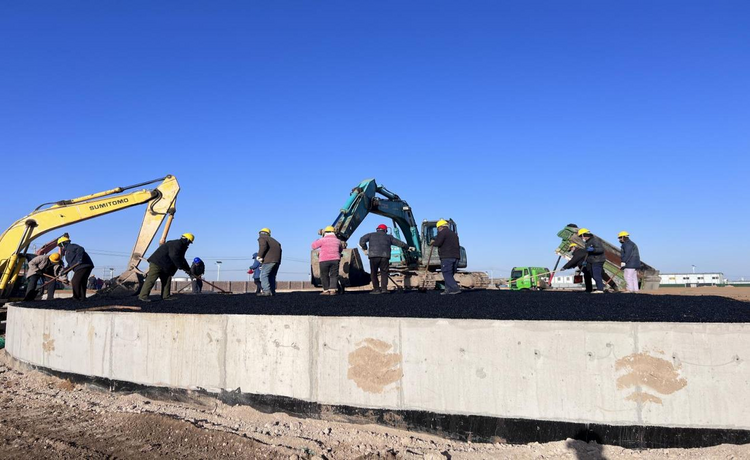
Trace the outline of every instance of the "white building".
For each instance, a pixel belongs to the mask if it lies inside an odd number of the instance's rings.
[[[563,275],[555,275],[552,280],[552,288],[577,288],[581,286],[580,284],[574,284],[574,276],[572,275],[567,276]]]
[[[660,274],[660,285],[682,285],[692,287],[712,285],[723,285],[727,282],[723,273],[719,272],[713,273],[664,273]]]

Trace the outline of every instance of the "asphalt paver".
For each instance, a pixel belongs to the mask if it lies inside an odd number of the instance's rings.
[[[82,302],[69,299],[16,303],[24,307],[67,310],[121,311],[125,314],[154,313],[258,315],[298,315],[470,319],[649,322],[750,323],[750,303],[718,296],[692,296],[607,293],[603,294],[590,294],[582,292],[525,292],[494,290],[465,291],[459,295],[439,295],[438,291],[423,293],[417,291],[397,292],[381,295],[371,295],[367,292],[351,292],[336,296],[322,296],[317,292],[283,292],[271,297],[258,297],[253,294],[177,294],[167,301],[160,300],[160,296],[152,296],[150,303],[140,302],[136,296],[116,299],[95,295]],[[117,307],[140,307],[137,311]]]

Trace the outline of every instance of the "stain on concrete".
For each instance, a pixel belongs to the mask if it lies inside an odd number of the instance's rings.
[[[483,368],[480,368],[476,370],[476,376],[481,379],[483,379],[487,377],[487,375]]]
[[[357,386],[365,392],[378,394],[383,392],[387,386],[396,382],[404,376],[401,368],[402,356],[397,353],[388,353],[393,347],[386,342],[376,339],[368,338],[356,344],[358,348],[348,355],[349,368],[347,375],[348,379],[353,380]]]
[[[44,333],[43,336],[43,341],[42,346],[44,353],[48,353],[55,350],[55,346],[54,345],[55,339],[52,339],[50,334]]]
[[[664,359],[652,356],[647,353],[634,353],[616,361],[615,366],[617,371],[627,370],[628,372],[617,379],[617,388],[621,390],[628,388],[636,388],[636,392],[629,395],[626,399],[639,403],[646,403],[650,402],[662,404],[662,400],[656,395],[645,392],[640,388],[647,388],[662,395],[669,395],[687,386],[687,380],[680,377],[680,366]]]
[[[634,392],[625,399],[631,401],[638,403],[643,404],[651,402],[652,403],[662,404],[662,399],[656,396],[649,393],[641,392]]]

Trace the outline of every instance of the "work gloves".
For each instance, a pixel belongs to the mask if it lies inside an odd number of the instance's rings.
[[[407,250],[412,252],[417,250],[416,249],[415,247],[414,247],[408,247]]]
[[[259,257],[256,257],[256,259],[259,263],[263,263],[263,258]]]
[[[586,250],[588,252],[594,252],[594,247],[587,247]]]
[[[620,266],[621,268],[625,268],[626,264],[625,262],[621,262]]]

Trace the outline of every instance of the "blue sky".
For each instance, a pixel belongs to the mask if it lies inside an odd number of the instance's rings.
[[[513,265],[554,265],[557,230],[572,221],[614,242],[620,229],[630,231],[645,261],[663,271],[718,270],[733,278],[750,277],[748,186],[750,167],[750,4],[742,1],[708,2],[478,2],[390,1],[365,2],[7,2],[0,7],[0,150],[6,181],[0,207],[3,228],[41,204],[173,174],[182,185],[173,232],[192,231],[197,238],[188,255],[223,260],[222,278],[243,279],[260,227],[269,226],[284,247],[283,279],[304,279],[308,270],[309,246],[318,229],[332,222],[352,187],[364,178],[375,178],[411,203],[417,219],[455,218],[472,268],[506,276]],[[78,224],[69,229],[74,239],[88,248],[99,268],[112,266],[121,272],[143,214],[143,207]],[[368,231],[381,221],[373,215],[363,223]]]

